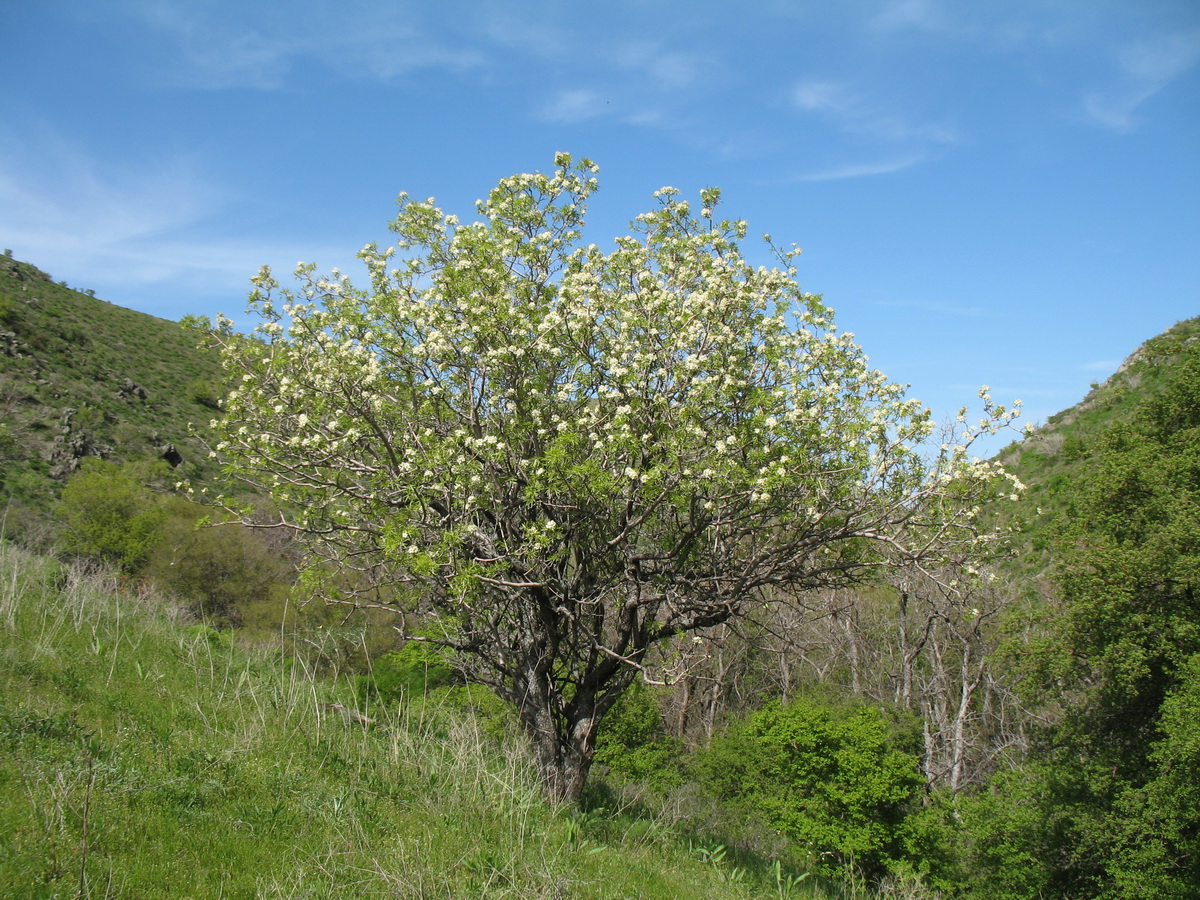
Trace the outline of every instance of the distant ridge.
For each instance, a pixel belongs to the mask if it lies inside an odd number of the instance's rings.
[[[1031,464],[1030,454],[1047,458],[1062,455],[1066,444],[1080,441],[1119,422],[1128,420],[1134,408],[1145,399],[1155,394],[1162,381],[1162,373],[1183,357],[1200,351],[1200,316],[1180,322],[1134,349],[1111,376],[1102,383],[1094,383],[1088,394],[1076,404],[1050,417],[1044,426],[1023,440],[1008,446],[999,455],[1000,461],[1010,467],[1022,468]],[[1076,447],[1065,449],[1068,457],[1079,452]]]
[[[1073,481],[1088,465],[1100,437],[1116,426],[1132,423],[1137,407],[1160,391],[1172,366],[1200,352],[1200,315],[1178,323],[1134,349],[1111,376],[1101,383],[1095,383],[1082,401],[1050,417],[1044,425],[1020,441],[1009,445],[996,458],[1028,488],[1010,516],[1022,524],[1023,539],[1017,538],[1016,549],[1023,558],[1023,566],[1035,568],[1046,561],[1044,527],[1063,509]]]

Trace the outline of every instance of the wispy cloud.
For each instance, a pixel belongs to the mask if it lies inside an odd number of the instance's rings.
[[[879,306],[912,310],[944,316],[951,316],[967,318],[995,318],[1001,315],[998,311],[984,307],[926,300],[902,299],[898,300],[885,300],[877,301],[875,305]]]
[[[1054,41],[1078,30],[1078,21],[1068,5],[1061,8],[1044,0],[1007,0],[1003,3],[963,3],[952,0],[886,0],[877,14],[867,21],[867,30],[874,35],[903,38],[910,35],[920,34],[938,41],[959,44],[973,44],[990,51],[1005,50],[1027,46],[1032,42]]]
[[[843,117],[854,116],[861,103],[843,84],[829,81],[807,80],[797,83],[793,90],[793,100],[796,106],[804,111],[827,112]]]
[[[478,14],[470,18],[474,31],[484,43],[516,52],[526,57],[540,60],[563,61],[576,59],[580,53],[587,53],[588,45],[582,45],[570,28],[555,21],[554,10],[535,11],[523,8],[519,5],[481,4],[471,12]]]
[[[5,208],[5,228],[37,244],[65,244],[79,250],[142,238],[149,234],[166,232],[199,220],[223,204],[227,198],[223,189],[203,177],[196,162],[184,156],[148,163],[132,161],[120,166],[101,166],[78,147],[43,131],[34,146],[9,135],[9,148],[24,148],[24,153],[11,151],[0,158],[0,207]]]
[[[237,4],[169,4],[136,0],[127,7],[133,17],[156,32],[171,49],[164,56],[171,68],[168,76],[184,86],[211,89],[242,87],[266,90],[282,88],[295,65],[314,60],[349,75],[388,81],[421,68],[464,70],[480,67],[486,59],[479,49],[432,38],[430,30],[420,27],[419,18],[402,4],[379,6],[354,0],[336,7],[254,6],[251,16]]]
[[[842,164],[792,176],[789,180],[793,182],[822,182],[893,174],[921,163],[926,158],[922,153],[898,158],[871,162]]]
[[[205,224],[229,208],[235,195],[204,174],[198,164],[188,157],[101,165],[79,147],[50,134],[41,133],[36,149],[2,133],[9,151],[0,156],[0,208],[5,209],[0,237],[20,257],[34,262],[55,275],[112,293],[138,291],[140,287],[188,284],[190,289],[218,292],[226,289],[241,300],[248,277],[264,262],[282,258],[278,250],[250,240],[204,235]]]
[[[681,97],[686,107],[688,97],[704,79],[708,71],[694,55],[669,51],[656,42],[625,42],[609,47],[596,46],[577,61],[580,78],[588,78],[600,86],[568,88],[557,91],[535,108],[537,117],[548,122],[569,125],[605,116],[625,124],[640,127],[668,128],[678,125],[678,117],[668,111],[678,109]]]
[[[611,104],[599,91],[581,88],[558,91],[539,109],[539,117],[546,121],[561,124],[574,124],[596,118],[611,111]]]
[[[947,27],[946,17],[940,5],[933,0],[890,0],[870,22],[870,26],[881,29],[894,29],[915,28],[925,30],[941,31]]]
[[[645,82],[648,78],[650,88],[661,91],[677,91],[694,87],[704,69],[699,59],[694,55],[669,50],[656,42],[643,41],[628,43],[618,48],[615,59],[621,68],[632,72]]]
[[[959,138],[957,129],[947,124],[914,122],[893,108],[872,99],[842,82],[808,78],[797,83],[792,88],[791,99],[796,109],[825,117],[841,130],[891,142],[909,141],[943,145],[955,143]]]
[[[812,78],[799,81],[792,86],[789,98],[793,107],[803,113],[819,117],[840,131],[865,141],[870,150],[864,152],[859,146],[848,154],[860,158],[810,170],[788,179],[795,182],[820,182],[887,175],[902,171],[934,158],[959,139],[957,130],[951,126],[912,120],[899,110],[871,98],[871,93],[853,87],[844,81]]]
[[[1095,90],[1086,94],[1083,101],[1083,113],[1086,121],[1117,132],[1130,132],[1138,126],[1137,112],[1143,104],[1200,64],[1200,29],[1187,32],[1142,39],[1124,48],[1118,56],[1120,83],[1105,90]]]

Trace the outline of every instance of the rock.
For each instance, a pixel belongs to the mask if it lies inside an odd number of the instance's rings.
[[[21,352],[22,346],[15,333],[10,331],[0,331],[0,352],[11,358],[22,358],[24,354]]]
[[[51,442],[47,456],[50,466],[51,477],[58,479],[65,479],[78,470],[82,460],[87,457],[108,458],[114,453],[114,447],[99,443],[86,433],[74,429],[74,418],[78,410],[69,407],[63,410],[58,429],[59,435]]]
[[[159,447],[160,458],[166,461],[172,468],[176,468],[183,463],[184,459],[173,443],[168,443],[163,446]]]
[[[133,382],[130,378],[126,377],[123,381],[119,393],[122,398],[129,400],[136,399],[144,401],[148,399],[148,393],[143,387]]]

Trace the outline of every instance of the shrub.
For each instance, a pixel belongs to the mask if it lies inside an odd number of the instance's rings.
[[[146,489],[130,468],[105,460],[90,458],[83,460],[80,470],[69,479],[62,492],[59,514],[65,528],[63,536],[64,549],[70,554],[110,565],[127,574],[135,572],[146,560],[155,543],[161,539],[164,515],[153,494]]]
[[[202,527],[211,511],[182,497],[159,493],[146,485],[164,488],[168,470],[163,462],[123,464],[88,458],[64,488],[57,514],[65,526],[63,544],[69,554],[115,567],[126,575],[148,578],[190,606],[192,612],[212,625],[225,626],[241,622],[241,607],[256,602],[279,599],[292,582],[288,561],[262,534],[239,523]]]
[[[653,691],[640,681],[635,683],[619,698],[601,724],[595,760],[620,780],[639,782],[659,789],[679,785],[682,781],[681,759],[684,751],[682,742],[667,733],[663,724],[660,707]]]
[[[221,400],[225,392],[221,384],[216,379],[198,378],[190,382],[187,389],[188,396],[195,402],[207,408],[214,410],[220,410]]]
[[[209,510],[181,497],[166,496],[159,499],[163,520],[159,539],[148,554],[140,573],[151,578],[163,588],[188,603],[194,613],[215,625],[241,624],[241,607],[252,602],[273,597],[285,590],[291,579],[286,561],[256,532],[236,522],[204,527]]]
[[[371,697],[381,702],[397,702],[409,696],[420,696],[455,682],[455,674],[450,664],[436,647],[422,641],[410,640],[402,648],[385,653],[371,664],[371,673],[360,681],[360,699]]]
[[[851,865],[871,876],[881,875],[889,861],[902,857],[906,818],[922,784],[915,754],[898,746],[894,731],[878,707],[837,705],[801,698],[784,706],[773,704],[757,712],[716,739],[709,749],[698,754],[693,767],[704,790],[772,826],[813,857],[814,867],[823,874]]]

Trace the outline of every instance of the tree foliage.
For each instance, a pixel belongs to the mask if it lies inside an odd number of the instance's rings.
[[[516,706],[551,796],[577,798],[591,763],[599,721],[639,671],[654,676],[654,647],[739,614],[765,596],[861,579],[894,555],[921,556],[952,542],[975,540],[972,511],[995,487],[996,471],[967,457],[972,431],[929,463],[916,448],[930,433],[929,414],[870,366],[851,334],[837,332],[829,309],[795,283],[795,250],[777,251],[778,268],[755,267],[740,252],[746,223],[715,218],[718,190],[705,189],[698,215],[669,188],[609,253],[582,239],[587,199],[596,188],[595,165],[559,153],[552,173],[506,177],[478,206],[478,220],[467,225],[428,202],[401,197],[396,247],[362,249],[371,286],[357,289],[340,271],[321,278],[311,264],[297,268],[298,288],[283,288],[265,268],[256,279],[251,307],[262,319],[253,338],[237,335],[223,317],[214,332],[236,387],[226,399],[216,450],[235,476],[273,493],[289,527],[305,538],[316,570],[355,573],[321,588],[332,598],[436,612],[449,626],[436,640],[458,654],[462,669]]]
[[[626,780],[662,789],[678,785],[683,777],[681,761],[684,753],[683,742],[667,733],[658,699],[651,688],[639,682],[634,682],[615,704],[600,728],[595,759],[618,780]]]
[[[984,802],[985,814],[967,819],[1003,838],[976,840],[974,854],[978,877],[1004,880],[1020,859],[1024,882],[1049,896],[1096,897],[1196,897],[1200,876],[1200,813],[1195,785],[1200,784],[1200,755],[1196,753],[1197,661],[1200,657],[1200,381],[1200,352],[1160,339],[1147,345],[1148,354],[1181,354],[1164,372],[1158,391],[1138,408],[1133,423],[1116,425],[1095,440],[1088,468],[1070,486],[1068,507],[1060,522],[1057,544],[1059,609],[1033,678],[1049,710],[1064,710],[1053,726],[1041,735],[1033,766],[1006,777],[1008,798],[995,793]]]

